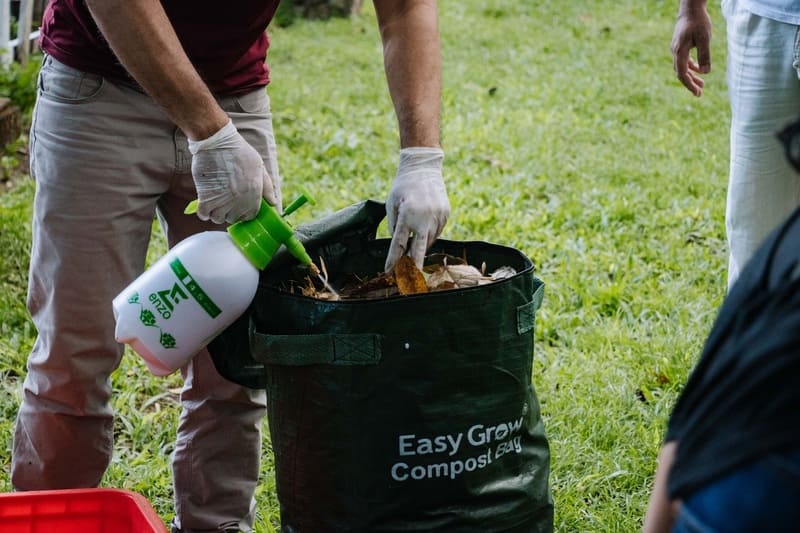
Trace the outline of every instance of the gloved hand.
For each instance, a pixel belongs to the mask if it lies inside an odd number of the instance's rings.
[[[442,232],[450,213],[450,205],[442,176],[443,151],[439,148],[419,147],[401,149],[398,171],[387,199],[386,206],[389,228],[392,238],[385,265],[385,271],[391,271],[398,259],[407,252],[419,268],[422,268],[424,257],[427,250]]]
[[[192,165],[192,172],[198,195],[198,203],[197,216],[203,220],[210,220],[219,224],[226,222],[231,223],[254,218],[259,211],[262,194],[268,202],[279,207],[279,185],[271,179],[258,152],[244,140],[230,120],[223,128],[209,138],[198,141],[189,140],[189,150],[193,154]]]

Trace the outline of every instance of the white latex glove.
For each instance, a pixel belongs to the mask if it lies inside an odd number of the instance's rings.
[[[199,141],[189,140],[189,150],[193,154],[192,165],[192,172],[198,195],[198,205],[197,214],[199,218],[221,224],[225,222],[231,223],[254,218],[259,211],[262,194],[271,205],[278,205],[280,195],[275,189],[279,187],[271,179],[258,152],[244,140],[230,120],[223,128],[209,138]]]
[[[392,238],[384,269],[389,273],[399,258],[407,252],[419,268],[422,268],[425,253],[442,232],[450,213],[450,205],[442,175],[443,152],[440,148],[420,147],[413,147],[401,149],[398,171],[387,199],[386,206],[389,228]]]

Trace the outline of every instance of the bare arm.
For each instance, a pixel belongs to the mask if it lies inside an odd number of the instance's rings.
[[[677,442],[671,441],[663,446],[659,454],[654,486],[649,503],[644,524],[643,533],[668,533],[672,528],[677,504],[669,500],[667,485],[669,474],[674,461],[677,446]]]
[[[229,120],[187,57],[159,0],[85,0],[98,26],[119,60],[131,75],[164,110],[173,122],[184,131],[189,138],[194,140],[205,139],[221,129]]]
[[[121,63],[175,124],[187,135],[192,156],[192,174],[196,187],[199,203],[197,213],[201,219],[221,223],[252,219],[260,209],[262,193],[272,205],[280,205],[279,184],[268,174],[261,157],[242,137],[189,60],[159,0],[86,0],[87,5],[100,30]]]
[[[710,72],[711,66],[710,46],[712,25],[707,11],[706,0],[681,0],[671,44],[675,71],[678,78],[685,87],[696,96],[701,96],[705,81],[697,74]],[[697,49],[697,61],[691,58],[691,49]]]
[[[441,61],[436,0],[374,0],[375,7],[383,43],[385,68],[389,89],[398,119],[402,148],[417,146],[438,147],[440,143],[441,75]]]

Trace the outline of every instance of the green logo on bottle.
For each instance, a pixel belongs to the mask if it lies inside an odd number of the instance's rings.
[[[152,311],[146,308],[141,304],[138,292],[134,292],[127,300],[128,303],[132,305],[139,305],[139,319],[142,324],[149,327],[155,327],[160,330],[159,341],[162,346],[167,349],[176,348],[177,342],[174,336],[169,333],[162,330],[158,324],[156,316]]]
[[[156,326],[156,318],[154,314],[148,309],[142,308],[140,311],[140,320],[144,325],[149,326]]]
[[[164,348],[168,349],[176,347],[176,339],[170,334],[162,331],[159,339],[160,343]]]

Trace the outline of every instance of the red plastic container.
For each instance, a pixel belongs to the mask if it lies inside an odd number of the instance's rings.
[[[166,526],[143,496],[134,492],[122,489],[101,488],[99,489],[77,489],[4,493],[0,494],[0,533],[167,533]]]

